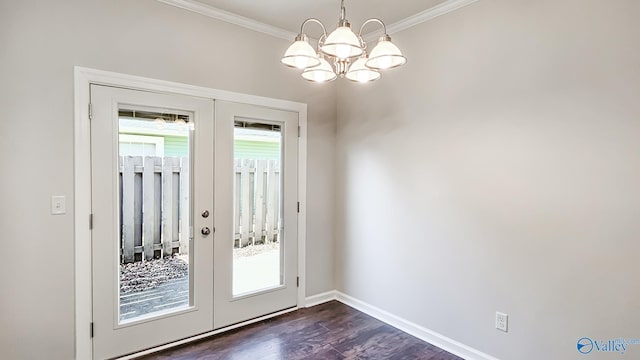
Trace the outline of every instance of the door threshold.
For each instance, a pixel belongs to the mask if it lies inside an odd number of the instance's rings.
[[[295,306],[294,307],[272,313],[259,317],[211,331],[166,344],[117,358],[117,360],[128,360],[137,358],[141,356],[152,354],[161,351],[189,343],[226,332],[235,329],[255,323],[282,315],[298,310],[301,307]]]

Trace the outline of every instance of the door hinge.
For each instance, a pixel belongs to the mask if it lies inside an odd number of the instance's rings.
[[[301,135],[301,128],[302,127],[298,126],[298,136],[300,139]]]
[[[297,202],[297,212],[300,213],[300,202]]]
[[[300,283],[300,279],[301,278],[297,277],[297,287],[299,287]]]
[[[89,229],[92,230],[93,228],[93,214],[89,214]]]
[[[94,324],[92,321],[90,324],[90,337],[93,338],[94,336]]]
[[[88,112],[89,120],[92,120],[92,103],[89,103],[88,106]]]

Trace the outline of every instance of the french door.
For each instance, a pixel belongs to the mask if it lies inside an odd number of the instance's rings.
[[[280,310],[295,306],[297,301],[297,214],[298,114],[290,112],[231,102],[216,101],[216,170],[224,175],[218,176],[215,190],[216,206],[216,240],[214,247],[216,266],[214,272],[214,327],[219,328]],[[271,161],[267,153],[262,159],[246,160],[251,156],[245,155],[247,144],[251,138],[263,138],[271,147]],[[252,257],[242,256],[246,243],[255,241],[273,244],[265,251]],[[236,169],[231,175],[224,169]],[[273,161],[274,156],[282,160]],[[233,147],[233,152],[225,151]]]
[[[274,312],[296,306],[297,246],[297,113],[181,95],[163,94],[91,84],[92,117],[91,122],[93,359],[114,358],[207,332]]]

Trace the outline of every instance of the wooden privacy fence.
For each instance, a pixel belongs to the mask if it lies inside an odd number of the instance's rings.
[[[153,259],[178,253],[188,254],[190,214],[189,202],[190,184],[189,158],[164,157],[120,156],[120,246],[122,263]],[[234,192],[234,230],[233,247],[240,247],[252,244],[279,241],[280,218],[280,168],[278,160],[262,160],[237,159],[235,163]]]
[[[235,159],[235,165],[234,228],[235,226],[234,247],[242,247],[251,244],[273,242],[279,241],[280,218],[280,170],[279,161],[268,160]]]
[[[120,186],[121,262],[126,263],[171,255],[175,253],[187,253],[189,240],[189,188],[190,184],[189,173],[189,158],[163,157],[121,156],[120,161]]]

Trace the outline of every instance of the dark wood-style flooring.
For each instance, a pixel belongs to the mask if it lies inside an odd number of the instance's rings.
[[[446,360],[463,360],[458,357],[403,332],[350,307],[336,301],[327,303],[293,312],[181,346],[146,356],[139,359],[170,359],[174,360],[199,359],[268,360],[293,359],[403,359]]]

